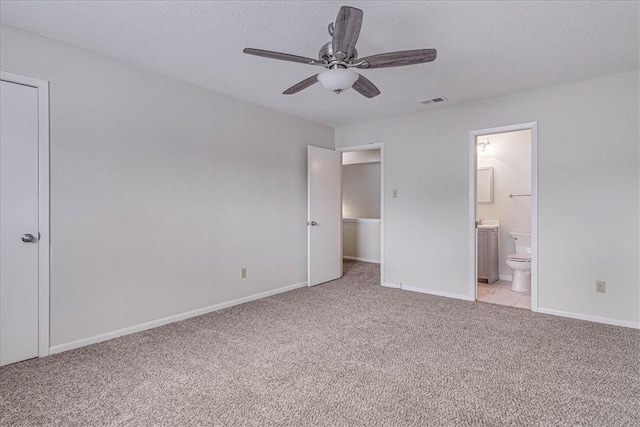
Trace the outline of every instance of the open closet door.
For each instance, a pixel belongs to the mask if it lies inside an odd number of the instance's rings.
[[[341,180],[342,164],[341,153],[333,150],[312,146],[308,146],[308,282],[309,287],[342,277],[342,269]]]

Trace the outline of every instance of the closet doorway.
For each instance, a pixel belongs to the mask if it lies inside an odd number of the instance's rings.
[[[343,259],[380,264],[381,283],[384,283],[384,166],[383,143],[339,148],[342,153],[342,199]]]

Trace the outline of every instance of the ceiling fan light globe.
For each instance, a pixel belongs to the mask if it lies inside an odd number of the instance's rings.
[[[330,69],[318,74],[317,79],[325,88],[333,91],[339,93],[350,88],[359,78],[359,74],[351,70],[342,68]]]

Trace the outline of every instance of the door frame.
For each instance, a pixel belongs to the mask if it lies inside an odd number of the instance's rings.
[[[41,79],[0,71],[0,80],[12,83],[33,87],[38,90],[38,168],[39,172],[38,183],[38,230],[39,234],[38,255],[38,357],[49,356],[50,312],[50,163],[49,146],[50,142],[49,127],[49,82]]]
[[[531,130],[531,192],[532,198],[531,211],[531,247],[532,251],[531,262],[531,311],[538,312],[538,129],[538,121],[469,131],[469,218],[468,222],[469,244],[469,296],[473,301],[477,301],[477,245],[476,216],[476,181],[477,159],[477,137],[486,135],[526,130]]]
[[[384,286],[385,284],[385,274],[384,237],[385,236],[384,229],[385,196],[384,185],[384,143],[372,143],[366,144],[352,146],[348,146],[336,148],[336,151],[344,152],[365,151],[379,149],[380,151],[380,170],[381,174],[380,183],[380,263],[380,284]]]

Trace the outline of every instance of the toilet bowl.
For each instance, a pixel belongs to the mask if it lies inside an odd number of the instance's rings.
[[[523,293],[530,292],[531,288],[531,237],[529,233],[510,232],[514,245],[515,253],[507,256],[506,264],[513,270],[513,275],[511,287],[512,291]]]

